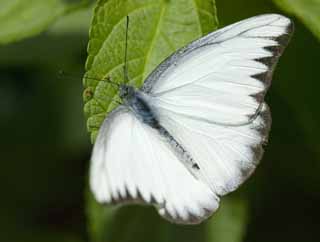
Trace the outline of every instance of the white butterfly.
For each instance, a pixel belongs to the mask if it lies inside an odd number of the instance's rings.
[[[141,90],[122,83],[119,94],[124,103],[111,112],[102,124],[93,150],[90,174],[90,186],[97,200],[102,203],[142,202],[148,204],[152,204],[157,208],[160,215],[173,222],[186,224],[199,223],[216,211],[219,205],[219,197],[234,190],[251,175],[263,154],[262,144],[266,142],[271,122],[270,112],[263,98],[270,84],[274,66],[286,45],[293,30],[293,25],[288,18],[273,13],[250,18],[223,28],[195,41],[173,54],[158,66],[147,78]]]

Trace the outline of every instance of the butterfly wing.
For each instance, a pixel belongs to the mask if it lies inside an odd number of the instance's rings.
[[[186,116],[191,116],[212,123],[227,125],[240,125],[248,123],[254,119],[260,109],[265,94],[270,84],[273,70],[276,63],[287,43],[292,31],[292,24],[288,18],[275,14],[269,14],[250,18],[221,29],[193,42],[166,59],[146,80],[142,90],[155,97],[152,103],[158,108]]]
[[[292,30],[291,21],[282,16],[273,14],[254,17],[226,27],[194,42],[174,54],[162,63],[147,79],[142,89],[146,94],[145,99],[151,107],[160,123],[191,156],[198,165],[199,171],[189,172],[187,167],[178,159],[168,142],[155,130],[140,121],[126,107],[121,106],[110,114],[101,127],[93,150],[90,180],[90,186],[97,200],[105,203],[134,201],[154,204],[162,216],[172,221],[180,223],[200,223],[217,209],[219,201],[218,195],[222,195],[233,190],[251,174],[262,155],[262,145],[267,139],[271,121],[269,110],[263,99],[266,91],[270,84],[273,69],[288,40]]]
[[[120,106],[111,113],[101,126],[94,148],[92,156],[92,162],[90,172],[90,187],[98,202],[108,203],[141,202],[155,205],[162,216],[177,223],[199,223],[217,209],[219,198],[205,184],[194,177],[189,172],[178,159],[169,145],[161,136],[158,131],[150,127],[137,119],[133,113],[124,106]]]
[[[234,190],[251,174],[261,157],[263,152],[262,145],[267,139],[271,121],[269,110],[263,99],[270,84],[273,70],[276,63],[287,43],[292,31],[292,23],[288,18],[274,14],[256,16],[221,29],[193,42],[168,58],[148,77],[142,90],[147,93],[146,97],[148,102],[152,107],[160,123],[191,155],[200,168],[198,178],[209,186],[217,195],[222,195]]]
[[[270,113],[266,104],[263,105],[259,114],[250,124],[238,126],[226,126],[209,123],[195,118],[190,118],[179,114],[163,112],[159,113],[160,122],[185,150],[187,150],[198,167],[186,168],[193,169],[189,172],[196,175],[198,179],[208,185],[213,192],[218,195],[224,195],[234,190],[251,175],[262,156],[263,152],[262,146],[267,140],[271,122]]]

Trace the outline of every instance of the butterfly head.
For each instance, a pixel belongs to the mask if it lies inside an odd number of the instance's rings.
[[[135,93],[134,87],[128,85],[122,84],[120,87],[119,91],[119,95],[121,99],[125,100],[129,99],[133,97]]]

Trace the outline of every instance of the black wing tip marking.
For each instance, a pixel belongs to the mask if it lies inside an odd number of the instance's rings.
[[[267,66],[268,70],[264,72],[253,75],[251,77],[257,80],[262,82],[265,86],[265,90],[264,90],[253,95],[251,95],[258,103],[262,103],[264,101],[264,97],[267,91],[271,84],[273,73],[280,56],[281,56],[288,44],[291,38],[294,31],[294,25],[293,21],[287,18],[290,21],[285,29],[285,33],[277,37],[273,38],[268,38],[277,42],[278,44],[279,45],[263,47],[265,48],[264,49],[272,53],[272,56],[259,58],[255,59],[254,60],[263,64]]]
[[[286,47],[290,40],[294,32],[294,24],[292,20],[288,18],[286,19],[290,22],[289,23],[286,28],[285,31],[286,29],[286,34],[282,35],[277,38],[278,43],[280,43],[280,45]]]
[[[271,39],[277,42],[278,44],[279,45],[263,47],[265,48],[264,49],[272,53],[272,56],[268,57],[258,58],[254,60],[257,61],[267,66],[272,70],[274,69],[273,68],[276,64],[278,59],[282,54],[284,50],[287,46],[291,38],[294,31],[294,26],[293,21],[287,18],[289,22],[289,23],[285,29],[285,33],[277,37],[264,37],[267,39]]]
[[[183,55],[203,46],[220,43],[215,41],[218,37],[228,31],[227,26],[212,32],[196,40],[181,48],[161,62],[158,66],[146,79],[142,87],[142,91],[147,93],[151,92],[152,87],[155,81],[159,79],[162,74]],[[265,47],[266,50],[270,51],[273,55],[270,57],[259,58],[255,60],[264,64],[270,68],[266,73],[257,74],[252,77],[265,83],[267,89],[271,83],[272,73],[275,66],[279,57],[280,57],[291,38],[292,34],[294,31],[294,25],[291,19],[279,14],[262,14],[234,23],[233,25],[241,24],[241,22],[269,15],[277,15],[279,20],[280,17],[288,20],[288,24],[285,30],[285,34],[279,36],[274,38],[268,37],[278,42],[278,46],[273,46]]]

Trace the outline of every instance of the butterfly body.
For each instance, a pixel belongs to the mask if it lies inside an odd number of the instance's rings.
[[[119,95],[123,102],[125,106],[127,106],[136,117],[143,122],[151,127],[156,129],[160,129],[161,127],[154,113],[149,105],[146,100],[146,94],[132,86],[124,84],[120,86]]]
[[[123,103],[111,112],[104,121],[99,131],[93,151],[90,173],[90,186],[97,200],[102,203],[117,203],[141,201],[155,206],[161,216],[175,223],[193,224],[202,222],[217,210],[221,196],[233,191],[252,174],[263,155],[263,145],[267,141],[271,123],[270,111],[264,100],[264,96],[270,84],[274,68],[289,40],[293,30],[292,22],[286,17],[276,14],[266,14],[247,19],[223,28],[194,41],[176,52],[163,61],[146,79],[141,90],[126,84],[120,84],[119,95]]]
[[[128,85],[121,85],[119,92],[120,97],[123,101],[125,106],[141,121],[152,128],[156,130],[160,134],[163,139],[184,164],[192,173],[200,169],[198,164],[194,162],[193,158],[191,156],[185,148],[164,128],[159,122],[154,112],[147,102],[153,98],[146,93],[140,90]]]

